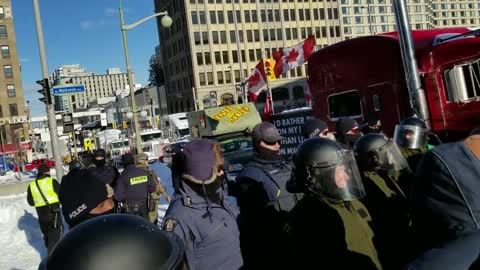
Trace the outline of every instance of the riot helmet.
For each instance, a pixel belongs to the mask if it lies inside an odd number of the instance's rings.
[[[99,217],[89,220],[77,226],[66,234],[57,244],[47,259],[40,264],[39,270],[54,270],[58,269],[81,270],[112,270],[135,269],[142,270],[159,269],[171,270],[188,269],[185,259],[183,245],[180,239],[173,233],[161,230],[155,225],[140,217],[123,214],[113,214]]]
[[[418,149],[422,148],[426,146],[428,141],[428,131],[425,122],[421,119],[415,116],[404,119],[398,126],[397,124],[395,128],[394,139],[398,146],[402,148],[413,149]]]
[[[372,133],[363,136],[354,144],[354,150],[358,165],[363,170],[393,170],[397,171],[408,168],[408,164],[395,142],[378,133]]]
[[[311,138],[303,142],[297,149],[293,157],[293,180],[296,186],[304,192],[325,198],[336,202],[356,200],[363,197],[365,193],[360,174],[352,150],[345,149],[334,141],[324,138]]]

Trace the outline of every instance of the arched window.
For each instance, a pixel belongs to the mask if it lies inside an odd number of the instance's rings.
[[[217,103],[216,94],[212,93],[208,94],[210,95],[205,95],[203,99],[202,100],[204,109],[212,108],[217,106]]]
[[[308,104],[306,104],[304,88],[301,86],[295,86],[293,89],[293,94],[294,106],[295,108],[302,107],[306,106]]]
[[[232,94],[226,93],[228,94],[223,94],[221,97],[221,105],[230,105],[234,104],[234,96]]]

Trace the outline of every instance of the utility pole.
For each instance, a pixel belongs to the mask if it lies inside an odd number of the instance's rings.
[[[37,37],[39,49],[41,64],[43,78],[45,85],[44,85],[46,93],[46,104],[47,116],[49,124],[49,128],[52,150],[55,162],[56,177],[59,182],[64,175],[62,163],[61,156],[59,152],[59,147],[57,125],[54,108],[53,102],[48,102],[49,100],[54,101],[52,99],[49,82],[49,77],[47,61],[42,27],[39,7],[38,0],[32,0],[33,2],[35,20],[37,33]]]

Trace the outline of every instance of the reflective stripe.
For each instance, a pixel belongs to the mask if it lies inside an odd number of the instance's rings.
[[[133,185],[134,185],[147,182],[148,181],[148,177],[146,176],[137,176],[139,177],[130,178],[130,184]]]
[[[59,200],[58,196],[54,190],[53,183],[53,178],[49,177],[47,178],[39,179],[38,184],[42,191],[49,204],[57,203],[60,201]],[[39,191],[35,182],[36,181],[32,181],[29,186],[32,196],[34,202],[34,206],[37,207],[45,206],[46,204]]]

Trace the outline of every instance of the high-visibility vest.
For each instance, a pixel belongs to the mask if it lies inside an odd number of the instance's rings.
[[[43,193],[49,204],[57,203],[60,201],[59,200],[58,196],[54,190],[53,183],[53,178],[49,177],[45,177],[47,178],[39,179],[38,181],[38,185],[41,189]],[[29,186],[34,202],[34,206],[37,207],[45,206],[47,204],[46,203],[42,197],[38,189],[35,181],[32,181]]]

